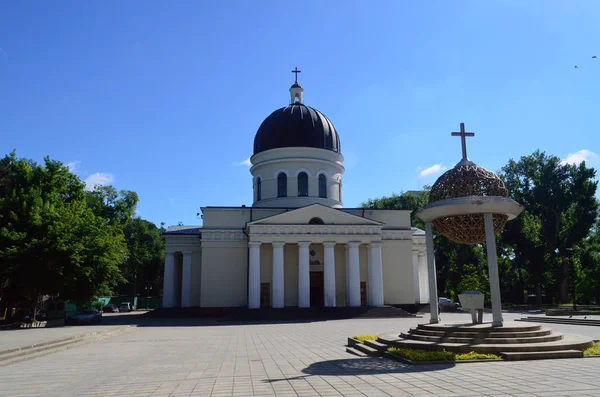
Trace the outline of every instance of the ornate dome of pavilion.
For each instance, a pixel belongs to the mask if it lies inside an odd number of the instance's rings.
[[[477,165],[466,157],[466,145],[464,141],[464,136],[471,136],[464,132],[464,125],[461,124],[461,133],[452,133],[459,136],[463,134],[463,159],[452,168],[440,176],[432,186],[429,198],[430,203],[462,197],[508,197],[508,192],[503,181],[491,171]],[[435,219],[433,223],[437,229],[449,239],[459,243],[474,244],[485,242],[485,234],[483,214],[468,214],[451,216]],[[503,214],[493,214],[494,232],[499,234],[509,217]]]
[[[289,105],[274,111],[262,122],[255,136],[254,143],[254,155],[271,149],[293,147],[305,147],[329,150],[339,153],[341,152],[339,135],[331,121],[320,111],[308,106],[303,103],[303,94],[304,90],[297,80],[290,88],[291,101]],[[293,73],[301,73],[296,69]]]

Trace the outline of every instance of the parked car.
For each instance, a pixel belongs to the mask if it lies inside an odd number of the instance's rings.
[[[99,324],[102,319],[102,313],[96,309],[83,309],[73,316],[67,318],[66,323],[72,325],[83,325],[87,324],[90,325],[95,324]]]
[[[112,304],[107,304],[109,305],[105,305],[103,309],[103,312],[108,313],[117,313],[119,312],[119,308],[116,305]]]
[[[133,309],[131,303],[127,302],[122,302],[119,307],[119,311],[128,312],[132,311]]]
[[[461,308],[460,307],[460,303],[456,302],[444,297],[440,297],[439,300],[439,308],[440,312],[443,311],[456,311]]]

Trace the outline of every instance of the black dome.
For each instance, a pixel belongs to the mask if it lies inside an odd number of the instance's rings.
[[[329,119],[319,111],[300,103],[295,103],[275,111],[265,119],[257,131],[254,142],[254,155],[271,149],[289,147],[301,147],[320,148],[337,152],[341,151],[338,133]]]

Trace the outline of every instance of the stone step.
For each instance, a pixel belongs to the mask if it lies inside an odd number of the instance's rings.
[[[50,351],[55,349],[59,349],[79,342],[83,340],[85,336],[77,336],[58,340],[14,349],[7,350],[0,353],[0,365],[18,358],[20,358],[32,355],[37,355],[42,352]]]
[[[369,346],[365,344],[358,344],[353,346],[353,349],[355,349],[367,355],[372,357],[376,357],[381,355],[381,352],[377,349]]]
[[[422,341],[427,341],[441,343],[456,343],[479,344],[517,344],[536,343],[556,341],[563,339],[563,334],[557,333],[542,336],[514,338],[504,338],[496,337],[495,333],[486,334],[490,336],[483,336],[479,335],[475,337],[455,337],[453,333],[443,337],[435,336],[428,336],[409,333],[409,334],[402,333],[400,338]]]
[[[563,318],[555,318],[533,317],[528,317],[526,318],[516,319],[516,321],[527,322],[547,323],[552,324],[578,325],[593,326],[600,326],[600,320],[575,319]]]
[[[543,328],[538,330],[532,331],[501,332],[497,331],[492,333],[483,331],[458,331],[450,333],[452,337],[465,337],[469,338],[474,337],[483,337],[492,336],[496,338],[514,338],[533,337],[550,335],[553,331],[550,329]],[[431,336],[437,336],[442,337],[449,336],[449,333],[443,331],[435,331],[417,328],[411,328],[409,333],[418,335]]]
[[[367,357],[367,355],[362,352],[358,350],[353,347],[346,347],[346,352],[347,352],[354,355],[361,357]]]
[[[529,352],[501,352],[500,354],[503,359],[512,361],[517,360],[526,360],[547,359],[570,358],[583,358],[584,356],[583,351],[577,350],[562,350],[558,351]]]
[[[501,352],[528,352],[574,350],[584,350],[589,347],[593,346],[593,341],[590,339],[572,335],[564,335],[562,340],[536,343],[504,344],[482,344],[454,343],[446,342],[440,343],[428,341],[421,341],[409,339],[399,339],[380,336],[380,341],[384,343],[388,343],[393,346],[427,350],[440,350],[444,349],[455,352],[466,352],[474,351],[480,353],[492,353],[497,354]]]
[[[385,352],[389,346],[389,345],[386,344],[378,341],[370,340],[365,341],[365,343],[366,345],[376,349],[381,352]]]
[[[526,324],[509,321],[504,323],[504,325],[500,327],[495,327],[490,323],[473,324],[461,323],[449,323],[427,324],[419,324],[417,327],[418,329],[434,331],[442,331],[447,333],[460,332],[465,332],[466,328],[470,332],[483,332],[487,333],[504,332],[522,332],[537,331],[542,329],[542,326],[538,324]]]

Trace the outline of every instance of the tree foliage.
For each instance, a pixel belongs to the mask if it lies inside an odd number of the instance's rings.
[[[132,272],[144,282],[160,283],[163,248],[160,230],[154,224],[139,218],[133,218],[138,200],[137,193],[130,191],[117,192],[112,186],[97,186],[91,191],[84,191],[85,184],[65,166],[61,162],[45,158],[42,165],[30,160],[17,158],[16,153],[12,152],[0,160],[0,305],[13,304],[36,304],[42,295],[52,295],[83,303],[95,296],[110,294],[120,289],[130,281]]]
[[[99,293],[110,290],[121,279],[119,265],[123,262],[127,249],[124,238],[117,228],[107,224],[87,206],[83,183],[61,163],[45,157],[43,166],[29,160],[18,159],[14,151],[0,161],[0,276],[5,287],[3,292],[9,293],[14,300],[24,299],[35,302],[40,294],[51,294],[68,295],[71,299],[83,301]]]
[[[128,248],[128,255],[123,267],[123,272],[131,287],[128,292],[136,294],[143,290],[143,288],[152,287],[157,294],[162,282],[162,267],[164,263],[164,244],[161,231],[154,223],[138,218],[134,218],[125,226],[124,233]]]
[[[594,169],[586,167],[585,162],[578,165],[563,164],[558,157],[537,151],[529,156],[524,156],[518,161],[511,160],[502,169],[500,176],[505,182],[512,198],[525,206],[525,211],[517,220],[509,223],[502,234],[503,241],[515,248],[515,259],[526,267],[537,290],[536,296],[541,297],[542,286],[547,271],[551,271],[559,286],[557,293],[561,302],[566,304],[569,300],[568,284],[573,251],[587,236],[598,216],[598,204],[595,195],[598,183],[594,180],[596,173]],[[548,291],[553,295],[555,291]]]

